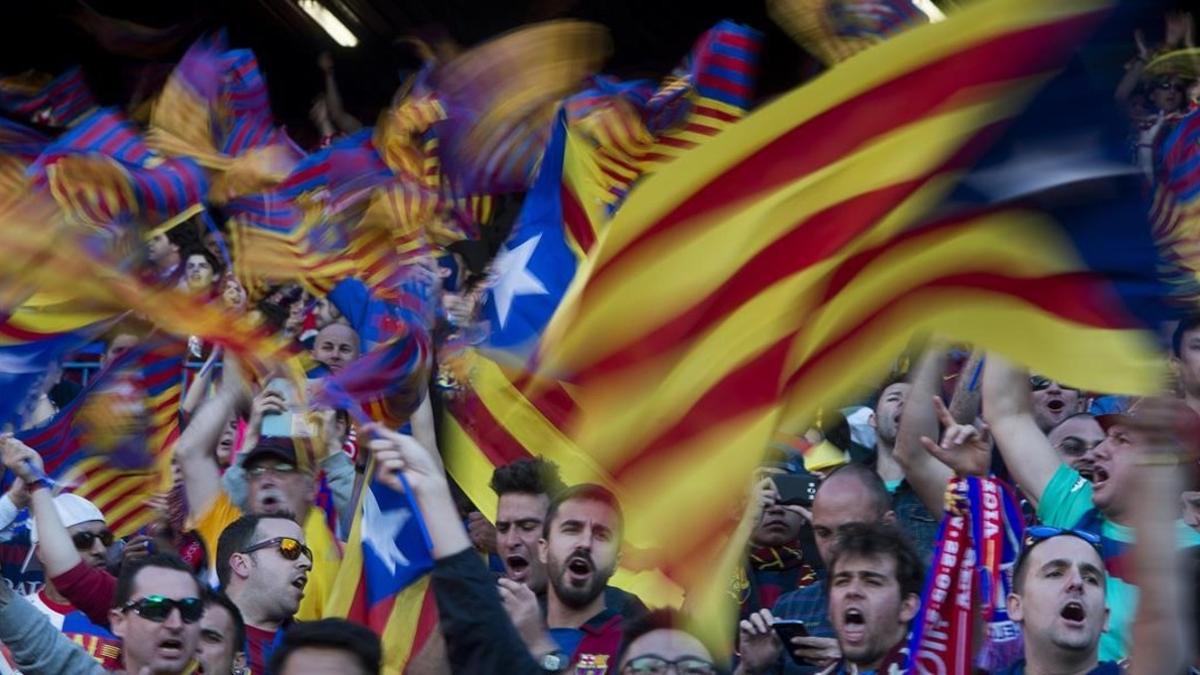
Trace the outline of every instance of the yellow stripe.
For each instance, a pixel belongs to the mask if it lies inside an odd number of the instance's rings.
[[[857,195],[899,183],[932,171],[984,125],[1011,116],[1018,101],[989,101],[923,119],[878,138],[868,146],[808,176],[779,187],[774,193],[735,203],[700,219],[685,232],[670,233],[657,239],[653,246],[642,246],[611,266],[602,280],[588,284],[589,302],[578,308],[576,299],[590,270],[604,255],[590,257],[577,274],[571,290],[547,331],[547,366],[552,372],[563,364],[584,365],[620,350],[728,280],[740,267],[806,218]],[[603,241],[608,242],[629,220],[623,220],[632,201],[652,189],[644,187],[636,190],[618,213]],[[699,162],[696,156],[672,165],[670,176],[675,176]],[[876,237],[891,236],[897,229],[884,229],[882,223],[873,228]],[[629,306],[665,308],[664,312],[629,311]],[[1034,83],[1026,82],[1018,90],[1024,97]],[[903,228],[910,224],[906,221],[889,223],[890,228]],[[713,144],[736,132],[732,130],[713,140]],[[843,257],[854,249],[852,245],[837,253]]]
[[[749,115],[732,129],[716,137],[685,164],[676,163],[669,175],[660,174],[646,184],[641,200],[632,195],[616,218],[624,224],[608,235],[599,257],[604,260],[624,248],[647,226],[656,222],[698,186],[706,185],[733,165],[776,139],[781,131],[794,128],[826,111],[930,62],[959,53],[971,46],[1000,35],[1104,7],[1106,3],[1099,0],[1066,0],[1050,3],[1039,0],[1000,0],[973,4],[959,12],[955,20],[922,26],[897,36]]]

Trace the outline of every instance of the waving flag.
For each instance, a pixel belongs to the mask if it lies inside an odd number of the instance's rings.
[[[944,18],[933,2],[926,0],[768,0],[768,7],[772,18],[798,43],[828,66],[832,66],[877,43],[905,29],[930,21],[940,20]]]
[[[384,647],[384,671],[401,673],[410,656],[418,651],[436,623],[433,598],[427,574],[433,567],[430,545],[418,510],[408,495],[398,493],[372,478],[364,490],[329,603],[329,615],[341,617],[363,624],[381,636]],[[374,469],[369,467],[368,475],[374,475]]]
[[[36,187],[46,186],[62,209],[80,222],[100,227],[140,222],[161,226],[180,222],[200,212],[207,187],[207,179],[200,167],[190,159],[163,159],[146,144],[137,128],[113,108],[95,111],[49,145],[31,168]]]
[[[57,335],[47,339],[21,344],[0,346],[0,424],[0,428],[10,427],[18,429],[23,427],[33,409],[50,366],[64,358],[67,353],[85,344],[89,338],[79,333],[71,332]]]
[[[523,355],[545,328],[575,273],[575,268],[633,185],[685,152],[714,137],[742,115],[751,103],[761,37],[756,31],[724,20],[704,34],[680,67],[656,91],[646,82],[619,83],[600,79],[596,87],[569,99],[555,119],[535,183],[528,194],[513,231],[493,265],[494,275],[483,310],[490,327],[488,347]]]
[[[65,128],[98,106],[87,85],[80,68],[76,65],[52,80],[34,73],[30,73],[0,79],[0,109],[25,121],[45,126]]]
[[[539,363],[544,376],[568,381],[583,413],[572,438],[620,487],[624,508],[640,515],[629,527],[632,541],[657,541],[670,532],[659,567],[698,595],[721,596],[713,584],[722,546],[737,525],[730,517],[773,433],[803,426],[825,402],[835,407],[877,373],[878,360],[895,356],[879,340],[908,339],[914,316],[938,316],[957,331],[1024,357],[1046,345],[1030,335],[1049,335],[1056,346],[1064,334],[1038,332],[1051,325],[1100,335],[1104,358],[1082,360],[1057,351],[1057,371],[1085,387],[1138,389],[1147,385],[1144,332],[1120,310],[1107,310],[1106,296],[1069,286],[1073,273],[1087,273],[1086,258],[1066,248],[1048,249],[1035,276],[1062,274],[1061,302],[1051,307],[1019,292],[1025,280],[998,284],[980,309],[931,291],[910,305],[898,274],[926,275],[922,262],[973,264],[1021,278],[1016,249],[1004,248],[982,263],[986,234],[971,240],[970,254],[902,247],[911,257],[889,259],[893,243],[940,206],[969,168],[1102,19],[1108,3],[999,0],[974,4],[945,22],[915,28],[851,58],[822,77],[767,106],[655,175],[633,191],[593,250],[543,337]],[[1006,220],[1034,228],[1055,220],[1005,208]],[[1089,317],[1058,314],[1085,297],[1094,300]],[[1138,238],[1136,223],[1119,238],[1116,250]],[[1014,320],[1015,307],[1040,321],[1032,326]],[[874,250],[888,263],[855,265]],[[688,525],[680,528],[679,512],[689,512]],[[837,348],[837,361],[821,358]]]
[[[178,419],[186,345],[180,341],[152,337],[117,359],[52,420],[40,427],[22,432],[17,436],[42,456],[47,475],[72,487],[72,491],[94,502],[105,514],[110,528],[119,536],[132,535],[155,517],[148,505],[148,498],[165,489],[169,470],[170,447],[178,433]]]
[[[245,49],[229,50],[224,31],[201,39],[190,48],[172,73],[153,109],[148,140],[153,147],[165,153],[189,157],[212,171],[212,186],[208,196],[212,203],[221,205],[232,199],[270,189],[287,176],[304,154],[274,123],[265,82],[253,53]]]

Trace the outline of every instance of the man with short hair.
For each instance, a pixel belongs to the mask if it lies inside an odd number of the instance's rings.
[[[565,489],[555,464],[541,458],[528,458],[515,461],[494,470],[489,486],[497,496],[496,526],[497,552],[505,568],[505,576],[512,581],[524,584],[538,594],[544,593],[547,585],[545,568],[538,555],[538,543],[542,536],[546,514],[553,496]]]
[[[156,279],[162,281],[171,279],[178,272],[182,262],[180,241],[172,236],[171,232],[164,232],[153,235],[146,240],[147,258],[153,267]]]
[[[673,666],[676,672],[691,675],[715,675],[719,672],[708,649],[699,639],[682,628],[685,623],[680,613],[670,609],[658,609],[628,623],[624,627],[624,643],[616,661],[613,673],[624,672],[627,667],[634,672],[666,672],[667,666]]]
[[[433,545],[433,590],[446,639],[446,650],[456,673],[503,673],[507,675],[544,675],[564,670],[617,675],[617,659],[602,655],[573,665],[552,640],[529,648],[493,593],[494,581],[472,546],[460,519],[444,471],[435,455],[412,438],[379,428],[370,444],[376,462],[379,482],[401,491],[401,473],[420,508]],[[609,553],[581,540],[620,526],[618,513],[607,503],[611,496],[607,491],[593,492],[594,486],[579,486],[547,515],[550,556],[551,588],[565,549],[575,551],[569,557],[586,551],[597,567],[604,566]],[[662,641],[641,638],[674,638],[678,632],[652,632],[630,640],[622,659],[624,665],[661,647]],[[580,586],[590,586],[599,575],[580,569],[564,581],[574,591]],[[559,532],[576,532],[573,540],[558,539]]]
[[[204,606],[199,583],[192,575],[186,563],[171,555],[157,554],[126,563],[118,580],[110,620],[113,633],[122,640],[122,664],[127,673],[163,675],[178,675],[189,671],[196,652]],[[45,617],[4,585],[0,584],[0,641],[8,647],[24,675],[99,675],[109,672],[72,641],[54,628]]]
[[[281,644],[272,657],[268,672],[278,675],[323,675],[336,672],[340,675],[377,675],[380,671],[382,660],[382,645],[379,637],[369,629],[357,624],[340,619],[325,619],[319,621],[296,624],[284,633]]]
[[[750,616],[768,624],[776,618],[803,621],[810,636],[794,638],[788,649],[799,659],[809,665],[801,666],[782,653],[784,646],[778,640],[759,642],[759,650],[752,650],[743,645],[743,673],[774,672],[799,673],[812,672],[837,660],[842,656],[828,612],[828,569],[832,561],[835,544],[842,530],[852,525],[865,523],[894,524],[896,519],[886,487],[876,471],[859,464],[849,464],[835,470],[822,483],[816,493],[810,519],[818,551],[826,569],[826,574],[811,585],[781,596],[772,610],[763,610]],[[742,621],[743,639],[747,637],[748,621]]]
[[[241,613],[246,629],[245,651],[251,671],[255,673],[263,672],[280,640],[282,631],[290,625],[304,595],[309,573],[313,568],[312,553],[305,544],[303,531],[289,513],[277,512],[271,515],[242,515],[221,533],[217,549],[217,573],[222,588]]]
[[[280,513],[293,513],[304,529],[303,542],[313,550],[312,573],[296,618],[300,620],[314,620],[324,616],[324,605],[333,586],[341,558],[340,552],[323,510],[315,506],[318,470],[325,469],[331,486],[337,480],[353,482],[355,474],[353,464],[342,450],[331,425],[325,425],[324,438],[296,440],[290,437],[262,437],[250,451],[239,456],[240,465],[247,474],[247,512],[259,516]],[[236,364],[227,358],[221,384],[216,394],[205,401],[176,443],[175,452],[185,489],[191,521],[189,529],[196,530],[209,551],[216,551],[221,533],[243,514],[223,488],[214,448],[230,417],[250,403],[241,382]],[[310,442],[322,456],[318,465],[307,455]]]
[[[337,373],[348,364],[360,357],[361,347],[361,340],[359,334],[349,324],[338,322],[333,322],[320,329],[314,339],[311,353],[314,360],[323,365],[332,373]]]
[[[1097,417],[1107,437],[1089,453],[1091,481],[1063,462],[1035,421],[1029,377],[996,354],[988,354],[983,379],[984,417],[1011,474],[1045,525],[1083,530],[1102,539],[1107,601],[1111,611],[1110,628],[1100,637],[1100,660],[1118,661],[1127,655],[1137,597],[1128,559],[1134,540],[1131,513],[1140,495],[1131,486],[1141,442],[1133,429],[1138,413]],[[1179,547],[1200,546],[1200,535],[1177,521]]]
[[[237,674],[246,672],[246,655],[244,651],[246,639],[246,629],[240,610],[223,592],[208,589],[204,591],[205,612],[201,620],[201,630],[196,659],[201,663],[203,673],[213,675]]]
[[[828,612],[842,656],[823,670],[822,675],[848,675],[852,673],[889,673],[906,665],[907,655],[905,650],[910,621],[916,616],[920,606],[920,592],[924,577],[923,564],[907,538],[892,526],[875,523],[850,523],[840,528],[828,569]],[[774,620],[770,613],[763,611],[740,623],[740,642],[744,661],[739,665],[739,673],[764,672],[775,664],[774,654],[781,648],[772,626]]]

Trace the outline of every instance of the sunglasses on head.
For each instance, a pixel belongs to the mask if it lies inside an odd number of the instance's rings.
[[[131,610],[135,611],[140,617],[156,623],[161,623],[167,620],[173,610],[178,608],[182,622],[189,624],[197,622],[202,616],[204,612],[204,607],[200,598],[190,597],[179,599],[168,598],[158,595],[152,595],[136,600],[127,602],[121,609],[125,612]]]
[[[314,559],[311,549],[297,539],[288,537],[278,537],[257,543],[241,551],[246,554],[273,547],[277,549],[281,556],[290,561],[297,560],[303,553],[311,563]]]
[[[84,551],[90,550],[93,546],[96,539],[99,539],[106,548],[112,545],[115,537],[111,531],[105,530],[98,533],[92,532],[79,532],[72,535],[72,540],[77,550]]]
[[[674,672],[680,675],[715,675],[717,671],[715,664],[702,658],[688,656],[672,661],[654,654],[648,654],[631,659],[621,670],[622,675],[661,675],[667,673],[672,667]]]
[[[1071,528],[1063,528],[1040,525],[1027,527],[1024,533],[1021,551],[1017,563],[1018,567],[1036,545],[1048,539],[1060,536],[1073,536],[1086,542],[1103,558],[1100,536],[1087,531]]]

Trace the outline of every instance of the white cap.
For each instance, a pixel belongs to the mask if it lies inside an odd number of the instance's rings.
[[[82,523],[95,521],[106,522],[103,513],[89,500],[71,493],[63,493],[56,496],[53,501],[60,520],[64,527],[68,528]],[[31,547],[36,546],[38,542],[38,535],[35,518],[31,518],[29,526]]]

